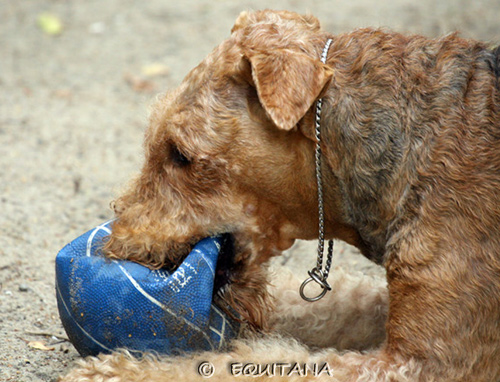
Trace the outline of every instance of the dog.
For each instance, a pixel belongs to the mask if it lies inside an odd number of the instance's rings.
[[[269,380],[403,381],[500,381],[500,120],[499,53],[486,44],[451,34],[437,40],[376,29],[361,29],[335,36],[322,30],[316,18],[285,11],[242,12],[227,39],[184,79],[180,86],[157,101],[145,138],[145,163],[140,174],[114,206],[118,218],[105,249],[110,257],[130,259],[153,267],[176,266],[199,238],[223,232],[234,235],[234,258],[219,272],[225,281],[219,297],[235,310],[253,333],[235,342],[228,353],[204,353],[158,360],[150,355],[138,360],[123,352],[86,360],[61,381],[190,381],[201,377],[196,367],[206,360],[215,368],[214,380]],[[319,303],[300,302],[297,294],[271,286],[279,277],[298,289],[298,283],[278,270],[278,276],[269,274],[268,260],[290,247],[296,239],[317,239],[319,214],[315,164],[315,104],[323,99],[321,122],[322,173],[324,198],[324,235],[355,245],[366,257],[386,267],[388,288],[334,274],[333,290]],[[300,373],[295,366],[323,361],[329,365],[322,374]],[[268,367],[249,371],[239,367],[237,361]],[[289,360],[297,362],[288,372],[274,363]],[[332,40],[323,63],[320,58],[328,38]]]

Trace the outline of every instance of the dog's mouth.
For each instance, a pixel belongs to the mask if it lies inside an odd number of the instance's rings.
[[[223,235],[223,240],[217,262],[214,283],[214,287],[213,291],[214,295],[219,295],[223,294],[228,285],[232,282],[232,277],[234,277],[236,270],[235,256],[236,252],[235,237],[231,234],[227,233]]]
[[[237,247],[236,240],[234,235],[230,233],[220,234],[222,237],[221,245],[217,259],[215,274],[213,285],[213,295],[223,295],[227,288],[232,282],[237,273],[236,259]],[[184,261],[192,251],[200,239],[194,239],[192,242],[184,247],[182,252],[176,259],[166,259],[161,268],[173,273]]]

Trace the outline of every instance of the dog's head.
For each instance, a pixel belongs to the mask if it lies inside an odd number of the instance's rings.
[[[105,250],[112,256],[131,259],[154,267],[174,266],[180,262],[195,242],[208,235],[229,232],[234,236],[234,254],[224,297],[247,321],[257,327],[263,326],[266,306],[266,276],[263,264],[272,256],[291,246],[296,238],[313,239],[317,233],[317,204],[314,166],[313,105],[327,87],[333,72],[318,60],[325,41],[316,19],[287,12],[265,12],[243,13],[236,22],[230,38],[215,49],[199,66],[192,70],[177,89],[160,98],[154,108],[145,138],[145,162],[141,173],[127,192],[115,202],[117,218]]]

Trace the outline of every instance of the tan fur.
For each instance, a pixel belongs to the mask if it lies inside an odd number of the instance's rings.
[[[146,161],[140,176],[116,204],[117,220],[106,249],[110,256],[138,261],[155,267],[178,264],[194,242],[209,234],[232,231],[236,239],[236,264],[229,287],[223,297],[254,329],[268,329],[267,334],[236,341],[228,354],[199,354],[178,358],[133,360],[124,353],[87,360],[62,381],[161,381],[197,379],[197,363],[209,359],[218,371],[212,380],[234,380],[227,369],[231,362],[329,362],[332,375],[319,377],[287,376],[287,380],[388,381],[500,381],[500,100],[498,80],[498,57],[485,44],[451,35],[436,40],[365,28],[337,37],[322,31],[316,18],[287,12],[264,11],[240,15],[230,36],[187,76],[179,88],[157,102],[145,140]],[[337,237],[358,247],[367,257],[384,264],[387,270],[388,291],[365,280],[354,281],[337,273],[334,291],[319,305],[308,305],[283,287],[272,289],[267,284],[277,280],[266,270],[268,260],[290,246],[295,239],[313,239],[317,233],[317,202],[314,169],[314,103],[323,96],[323,143],[327,237]],[[334,39],[325,66],[318,60],[328,37]],[[296,289],[295,280],[285,283]],[[279,296],[273,306],[271,295]]]

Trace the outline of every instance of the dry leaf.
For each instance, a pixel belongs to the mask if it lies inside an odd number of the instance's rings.
[[[144,65],[141,70],[141,71],[144,76],[151,77],[165,76],[169,73],[169,69],[166,65],[159,63],[151,63],[153,64]]]
[[[139,92],[147,92],[149,93],[154,91],[155,90],[155,86],[153,82],[144,79],[140,77],[129,74],[125,74],[124,77],[125,80],[134,91]]]
[[[52,36],[61,34],[63,29],[63,25],[61,19],[57,16],[53,14],[49,13],[42,13],[38,15],[37,21],[38,25],[42,31],[48,35]]]
[[[51,351],[55,349],[54,347],[47,347],[43,342],[39,341],[30,341],[32,342],[28,342],[28,346],[34,349],[36,349],[44,351]]]

